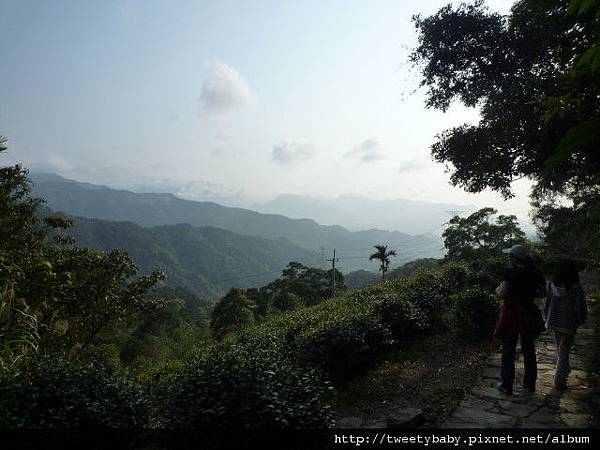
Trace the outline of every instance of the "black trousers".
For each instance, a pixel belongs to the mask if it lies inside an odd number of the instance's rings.
[[[501,378],[501,383],[503,387],[512,392],[515,375],[515,369],[516,347],[519,335],[504,337],[502,341]],[[522,354],[523,356],[524,367],[523,386],[529,390],[534,392],[537,376],[537,364],[535,348],[535,339],[531,337],[520,336]]]

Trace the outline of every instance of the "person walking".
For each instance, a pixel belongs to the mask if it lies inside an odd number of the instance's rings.
[[[541,312],[536,305],[534,300],[536,296],[543,296],[545,291],[545,279],[541,272],[535,265],[526,247],[518,244],[502,251],[508,253],[510,258],[509,268],[505,271],[501,285],[497,288],[496,293],[503,299],[498,320],[494,332],[494,337],[502,343],[502,351],[500,381],[496,388],[503,394],[512,395],[515,373],[516,344],[520,338],[524,364],[524,374],[522,382],[523,387],[526,392],[535,392],[537,373],[537,366],[535,346],[535,339],[545,328]]]
[[[554,381],[555,388],[562,391],[567,388],[567,379],[571,369],[569,361],[570,352],[573,345],[577,328],[583,324],[587,317],[587,307],[584,294],[579,282],[579,277],[576,264],[570,260],[561,260],[547,287],[547,295],[544,303],[543,312],[547,328],[554,333],[557,350],[557,360]]]

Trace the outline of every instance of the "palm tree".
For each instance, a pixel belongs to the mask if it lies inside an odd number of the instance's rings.
[[[377,252],[373,253],[369,258],[370,261],[375,259],[379,260],[381,264],[380,269],[382,272],[382,281],[386,280],[385,279],[385,273],[387,272],[388,268],[390,262],[389,257],[396,256],[396,250],[387,250],[387,245],[375,245]]]

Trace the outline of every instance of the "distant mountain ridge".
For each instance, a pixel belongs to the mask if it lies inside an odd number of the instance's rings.
[[[353,195],[342,195],[336,198],[318,198],[294,194],[281,194],[269,202],[253,205],[252,209],[263,213],[280,214],[293,218],[302,218],[309,217],[323,224],[340,224],[352,230],[361,230],[373,228],[388,230],[399,230],[406,233],[415,234],[435,233],[442,229],[442,225],[457,211],[468,213],[477,210],[477,206],[426,202],[406,199],[379,200]]]
[[[291,219],[282,215],[261,213],[245,209],[221,206],[215,203],[184,200],[167,193],[137,193],[69,180],[53,174],[32,174],[33,194],[45,199],[49,208],[73,215],[110,221],[130,221],[146,227],[187,223],[199,227],[216,227],[244,235],[269,239],[278,238],[287,239],[295,245],[311,252],[321,252],[322,247],[324,256],[328,256],[335,247],[342,258],[339,269],[345,272],[358,269],[376,270],[376,265],[367,260],[374,244],[388,244],[398,250],[398,257],[393,260],[394,265],[418,258],[429,257],[438,257],[442,254],[440,241],[430,236],[413,236],[405,233],[376,230],[352,232],[338,225],[320,225],[312,219]]]
[[[166,285],[172,287],[183,287],[210,301],[215,301],[222,296],[232,287],[260,287],[280,276],[283,269],[291,259],[311,266],[318,263],[319,255],[301,248],[284,239],[267,239],[242,235],[214,227],[197,227],[187,224],[168,225],[144,227],[131,222],[108,221],[73,216],[74,226],[66,232],[74,238],[76,246],[106,251],[116,248],[124,249],[138,266],[142,274],[148,274],[154,270],[165,270],[167,276]],[[47,208],[43,208],[42,216],[55,213]]]

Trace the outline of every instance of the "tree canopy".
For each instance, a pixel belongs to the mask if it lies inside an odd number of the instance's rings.
[[[476,124],[465,124],[442,132],[432,147],[432,154],[437,161],[452,165],[451,182],[471,192],[479,192],[489,187],[507,196],[512,195],[511,184],[515,179],[528,176],[535,180],[539,189],[563,192],[573,183],[582,182],[600,173],[600,155],[596,150],[599,143],[597,135],[591,135],[569,148],[568,155],[562,150],[574,127],[580,125],[584,116],[589,127],[600,118],[599,85],[586,78],[576,81],[569,77],[575,60],[589,49],[590,40],[598,40],[598,20],[588,27],[577,26],[577,17],[568,13],[569,1],[522,0],[515,3],[507,17],[491,12],[479,1],[454,8],[449,5],[430,17],[415,16],[414,21],[419,33],[419,44],[412,54],[412,60],[421,66],[423,77],[421,85],[428,88],[427,106],[446,110],[455,99],[468,106],[481,108],[481,120]],[[549,114],[547,98],[558,98],[564,95],[579,98],[573,108],[561,108],[559,113]]]
[[[137,267],[123,251],[102,252],[85,248],[74,248],[67,245],[70,241],[58,238],[56,245],[47,240],[50,229],[62,229],[69,226],[69,220],[51,216],[42,223],[37,215],[41,200],[31,196],[27,170],[17,165],[0,168],[0,349],[0,362],[15,362],[27,350],[33,349],[49,352],[79,352],[87,346],[109,325],[139,312],[153,310],[164,305],[163,299],[146,297],[146,292],[164,277],[160,271],[136,279]],[[5,151],[4,140],[0,140],[0,150]],[[16,315],[27,320],[15,320]]]
[[[600,0],[518,0],[506,16],[492,12],[479,0],[454,6],[448,5],[429,17],[414,16],[414,22],[419,33],[419,41],[410,58],[422,71],[421,86],[427,88],[427,106],[446,111],[454,101],[480,109],[481,119],[477,124],[464,124],[441,132],[431,148],[433,159],[445,164],[451,175],[451,183],[470,192],[480,192],[488,188],[499,192],[506,198],[513,196],[511,183],[525,176],[534,182],[532,196],[538,227],[548,242],[556,243],[556,238],[575,241],[582,230],[588,230],[588,238],[575,249],[600,261],[600,151]]]
[[[448,251],[447,258],[452,259],[462,259],[469,260],[486,258],[501,255],[501,250],[516,244],[526,244],[525,234],[519,227],[515,216],[500,215],[496,217],[495,224],[492,218],[498,213],[495,209],[487,207],[479,210],[464,218],[455,215],[449,222],[443,233],[444,244]]]

